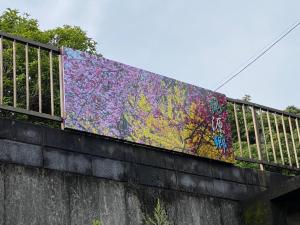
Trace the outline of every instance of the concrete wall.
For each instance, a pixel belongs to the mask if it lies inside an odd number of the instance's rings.
[[[101,219],[104,225],[134,225],[143,224],[144,215],[151,213],[158,198],[163,202],[167,211],[171,224],[182,225],[202,224],[227,225],[242,224],[240,201],[265,189],[275,180],[286,178],[272,173],[263,173],[252,170],[240,169],[228,164],[163,150],[121,142],[107,138],[69,131],[64,131],[7,120],[0,120],[0,225],[15,225],[28,224],[33,225],[64,224],[89,225],[92,220],[97,218]]]

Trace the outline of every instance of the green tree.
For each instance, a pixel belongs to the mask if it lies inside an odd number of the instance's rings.
[[[249,102],[251,102],[251,96],[247,94],[245,94],[243,98],[242,96],[242,100]]]
[[[38,19],[32,19],[28,13],[21,14],[18,10],[9,8],[4,11],[0,17],[0,29],[1,31],[16,35],[33,40],[47,44],[55,45],[57,47],[68,47],[73,48],[79,50],[88,52],[92,54],[97,54],[96,46],[97,42],[87,36],[86,32],[77,26],[72,26],[66,25],[52,29],[46,30],[41,30],[38,23]]]
[[[285,107],[287,108],[284,110],[284,111],[298,115],[300,115],[300,108],[296,108],[298,107],[292,105],[292,106]]]
[[[98,55],[96,48],[97,43],[91,38],[87,36],[86,32],[79,27],[66,25],[52,29],[46,30],[42,30],[39,26],[38,20],[30,17],[28,13],[21,13],[17,10],[7,8],[0,16],[0,31],[15,35],[46,44],[50,44],[59,48],[63,46],[68,47]],[[12,76],[13,72],[12,59],[12,42],[4,39],[3,44],[3,50],[4,100],[4,104],[7,105],[12,106],[13,102],[13,87]],[[16,63],[17,85],[17,107],[26,108],[25,85],[26,80],[25,71],[25,47],[21,44],[16,44]],[[30,110],[38,111],[38,96],[37,73],[38,75],[37,49],[29,46],[29,76]],[[49,54],[47,51],[41,50],[42,90],[42,112],[46,113],[50,113],[50,101]],[[55,108],[55,114],[59,115],[60,100],[59,89],[58,66],[58,57],[53,55],[54,94]],[[29,120],[33,119],[26,116],[22,116],[22,119]],[[6,116],[11,114],[1,112],[2,116]]]

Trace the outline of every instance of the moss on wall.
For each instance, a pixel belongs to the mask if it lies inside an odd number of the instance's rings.
[[[245,207],[243,215],[245,225],[272,225],[271,216],[271,211],[270,204],[268,201],[264,200],[258,200],[254,202]]]

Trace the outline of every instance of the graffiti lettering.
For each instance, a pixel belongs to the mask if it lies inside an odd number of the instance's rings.
[[[214,138],[214,143],[218,149],[223,149],[224,153],[225,151],[226,153],[227,147],[226,141],[223,135],[216,135]]]
[[[212,97],[209,101],[211,111],[214,113],[216,113],[220,114],[222,112],[222,108],[219,104],[219,103],[216,97]]]
[[[213,116],[212,121],[212,130],[215,131],[217,130],[218,131],[221,133],[224,133],[223,128],[223,124],[220,117],[217,117],[217,118]]]
[[[213,116],[212,117],[212,130],[215,134],[215,136],[213,138],[214,143],[217,148],[218,149],[222,150],[222,154],[226,154],[227,148],[228,148],[225,137],[224,136],[225,132],[223,128],[223,126],[222,117],[218,116],[223,112],[223,108],[220,106],[218,101],[216,97],[213,97],[209,99],[209,104],[211,112],[215,115]]]

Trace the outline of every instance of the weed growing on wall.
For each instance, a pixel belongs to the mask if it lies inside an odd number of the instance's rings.
[[[163,203],[162,205],[159,199],[157,201],[156,208],[155,206],[154,211],[152,217],[148,216],[146,216],[145,220],[145,224],[148,225],[170,225],[165,208],[164,209]]]
[[[92,221],[92,225],[102,225],[101,221],[97,219],[96,219]]]

